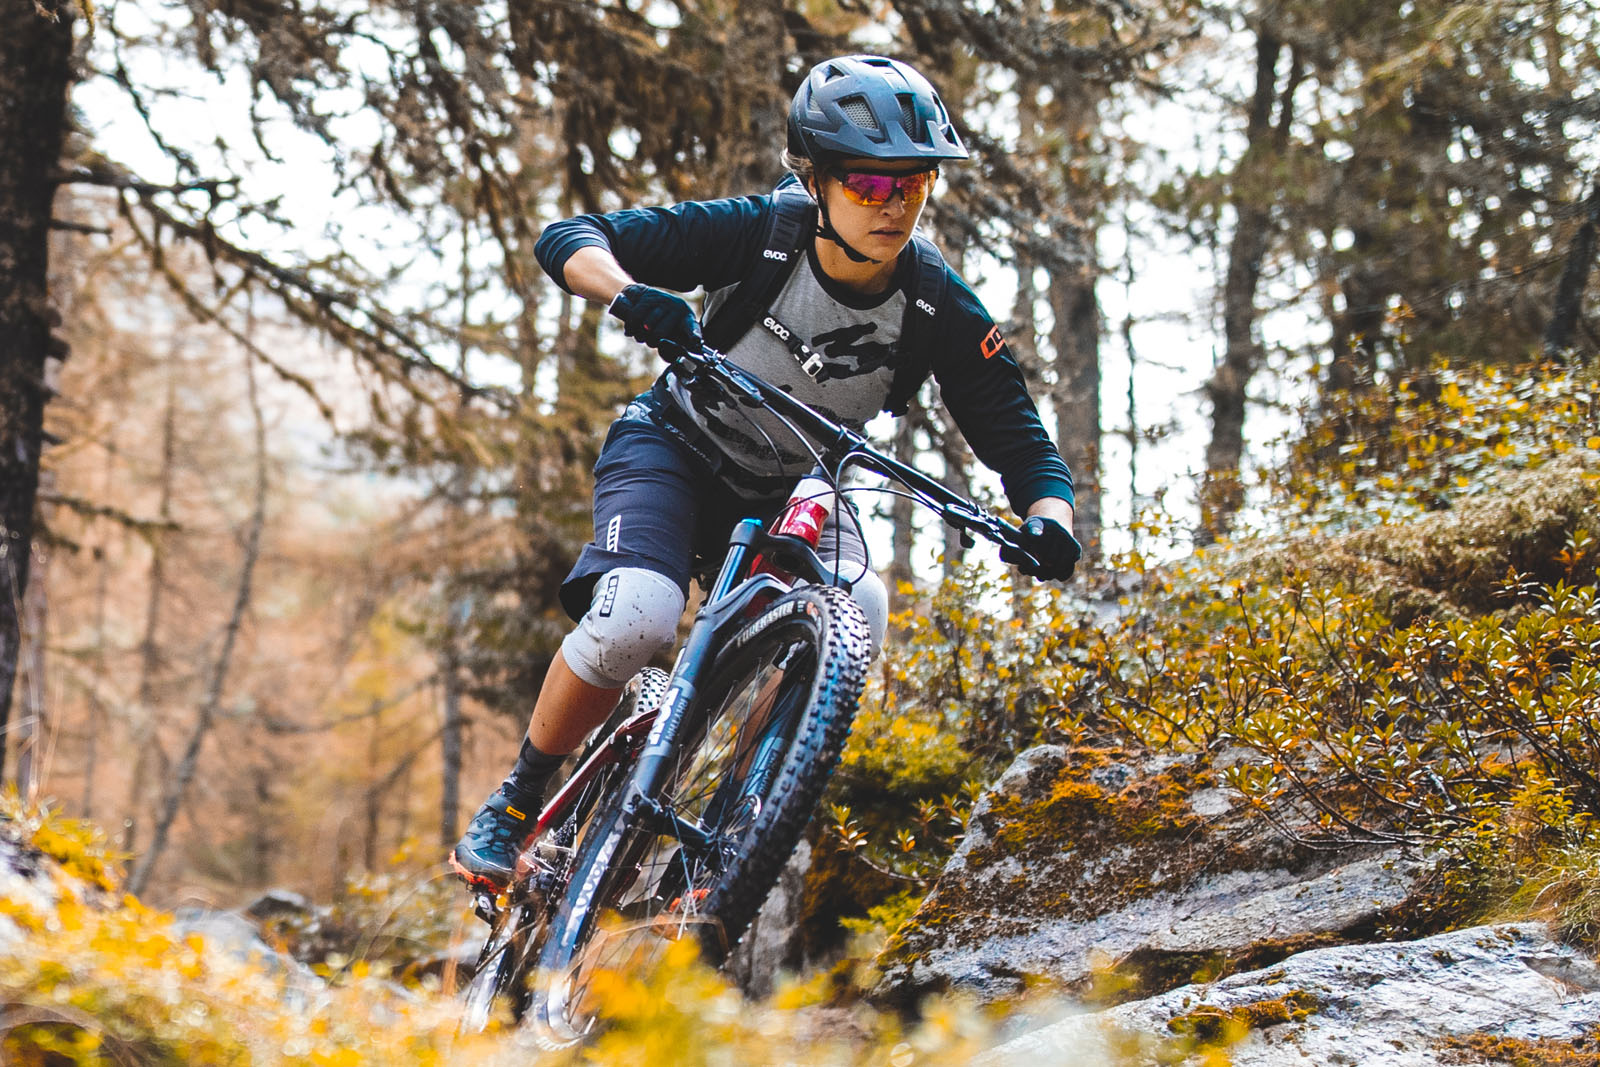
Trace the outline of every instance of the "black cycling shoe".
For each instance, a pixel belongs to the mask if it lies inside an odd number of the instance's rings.
[[[514,874],[517,858],[531,835],[537,820],[539,799],[525,805],[512,799],[497,789],[476,813],[462,838],[449,857],[449,862],[459,876],[471,887],[500,889],[509,884]]]

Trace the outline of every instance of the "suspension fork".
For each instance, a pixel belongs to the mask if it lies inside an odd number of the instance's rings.
[[[757,519],[742,519],[733,529],[727,555],[679,655],[658,715],[646,740],[634,779],[634,794],[629,801],[630,809],[638,812],[643,798],[657,798],[663,789],[680,741],[687,710],[697,695],[700,676],[715,654],[718,642],[758,597],[779,595],[789,587],[772,574],[748,576],[762,525]]]

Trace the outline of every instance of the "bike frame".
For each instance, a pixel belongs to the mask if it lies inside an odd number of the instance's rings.
[[[713,654],[752,613],[791,588],[796,578],[824,585],[843,585],[804,539],[768,532],[759,520],[747,518],[735,524],[726,554],[680,652],[659,707],[640,710],[616,728],[545,805],[535,825],[535,841],[565,817],[589,784],[609,766],[636,762],[628,811],[658,823],[663,831],[691,845],[707,836],[701,828],[684,821],[656,801],[700,679]],[[852,462],[901,483],[925,504],[937,508],[943,520],[961,531],[964,545],[972,546],[972,532],[1011,550],[1017,560],[1035,563],[1019,545],[1017,527],[979,508],[931,478],[875,448],[863,435],[842,425],[731,362],[713,349],[686,355],[674,363],[674,372],[687,381],[709,382],[740,404],[774,411],[810,439],[821,443],[819,463],[837,476]],[[769,563],[759,574],[752,571],[758,556]]]

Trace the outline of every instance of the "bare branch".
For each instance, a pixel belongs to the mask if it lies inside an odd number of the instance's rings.
[[[179,524],[169,519],[141,518],[116,508],[93,503],[80,497],[53,490],[41,490],[38,497],[41,502],[64,507],[86,518],[104,518],[135,532],[147,540],[157,533],[175,532],[180,529]]]
[[[78,233],[87,235],[111,237],[113,232],[107,228],[90,224],[57,219],[51,219],[49,225],[50,229],[57,231]]]
[[[143,196],[159,194],[174,194],[199,191],[221,198],[223,186],[237,186],[237,179],[231,178],[198,180],[184,183],[162,184],[145,181],[103,159],[72,171],[59,172],[51,177],[56,184],[88,185],[128,190]]]

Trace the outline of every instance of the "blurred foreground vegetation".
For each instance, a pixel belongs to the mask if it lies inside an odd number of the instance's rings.
[[[588,1062],[964,1063],[1003,1032],[1005,1011],[1048,1012],[1045,1001],[983,1010],[956,1000],[929,1001],[912,1020],[872,1009],[861,996],[874,979],[872,955],[926,894],[959,839],[973,801],[1021,750],[1044,741],[1231,755],[1220,779],[1286,835],[1316,847],[1405,843],[1435,858],[1440,876],[1417,924],[1437,927],[1536,913],[1579,942],[1600,943],[1600,603],[1600,374],[1584,368],[1457,369],[1440,365],[1355,395],[1288,445],[1286,462],[1261,480],[1254,535],[1160,567],[1133,553],[1117,561],[1103,589],[1020,587],[970,574],[916,602],[881,661],[814,837],[805,904],[806,959],[830,963],[754,1005],[680,951],[655,975],[617,975],[606,991],[607,1035],[578,1056]],[[176,932],[172,918],[119,895],[117,863],[94,828],[12,803],[0,824],[6,839],[59,860],[78,878],[56,898],[0,900],[0,995],[6,1004],[0,1054],[10,1063],[530,1063],[534,1055],[504,1031],[469,1039],[455,1036],[448,968],[415,965],[475,931],[437,880],[393,874],[345,889],[342,936],[279,925],[267,935],[313,964],[306,973],[245,963]],[[1174,1036],[1173,1060],[1205,1044],[1224,1063],[1229,1033]]]

